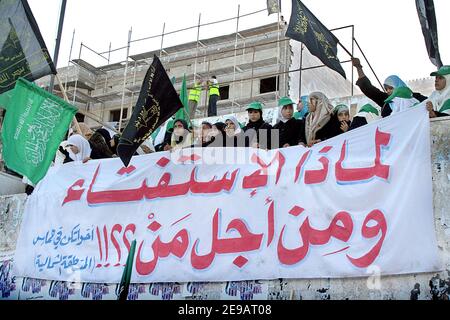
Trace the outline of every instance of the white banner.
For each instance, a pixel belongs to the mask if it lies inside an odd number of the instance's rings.
[[[27,202],[15,257],[14,271],[17,276],[80,282],[118,283],[121,278],[131,241],[137,239],[132,279],[134,283],[159,282],[228,281],[285,278],[360,277],[378,272],[382,275],[438,271],[442,269],[437,247],[433,216],[429,119],[425,108],[415,108],[375,122],[309,148],[298,146],[266,152],[262,150],[225,148],[185,149],[174,153],[165,152],[133,157],[129,168],[124,168],[119,158],[91,161],[85,164],[71,163],[52,169],[39,184]]]

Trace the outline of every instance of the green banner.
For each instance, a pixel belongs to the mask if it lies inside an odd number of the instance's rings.
[[[127,259],[126,263],[119,286],[118,291],[118,300],[124,301],[127,300],[131,278],[133,268],[134,264],[133,264],[135,252],[136,244],[136,240],[133,240],[131,246]]]
[[[54,158],[59,145],[63,139],[76,112],[77,108],[22,78],[18,79],[11,98],[8,103],[7,110],[2,130],[3,150],[3,157],[7,167],[16,172],[25,176],[35,184],[43,178]]]
[[[174,117],[174,121],[180,119],[185,120],[191,127],[191,120],[189,114],[190,113],[188,101],[188,94],[186,81],[186,77],[184,74],[181,90],[179,96],[184,108],[180,108],[177,112]]]

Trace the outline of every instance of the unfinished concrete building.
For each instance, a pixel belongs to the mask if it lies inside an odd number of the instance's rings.
[[[75,105],[95,115],[104,122],[116,122],[121,119],[120,113],[123,108],[123,120],[129,118],[138,96],[144,76],[155,54],[159,56],[170,78],[176,77],[175,88],[180,91],[183,75],[186,75],[188,88],[193,86],[194,79],[208,80],[214,74],[219,81],[221,98],[218,104],[218,115],[242,112],[247,104],[254,100],[263,102],[266,108],[276,107],[276,100],[281,96],[289,95],[297,100],[299,89],[298,63],[299,47],[297,42],[284,37],[287,25],[282,22],[274,23],[217,37],[205,39],[134,55],[130,55],[128,61],[96,67],[81,58],[72,60],[73,65],[58,70],[69,98]],[[306,94],[319,89],[332,99],[351,95],[351,83],[330,69],[324,67],[303,71],[302,91]],[[207,108],[207,90],[204,89],[194,118],[202,118],[206,116]],[[302,58],[304,67],[321,65],[319,60],[304,49]],[[48,85],[48,78],[42,78],[37,82],[42,86]],[[84,119],[88,124],[94,126],[99,125],[90,119]],[[56,85],[55,92],[59,90]]]

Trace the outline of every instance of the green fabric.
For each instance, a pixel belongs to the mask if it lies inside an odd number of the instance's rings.
[[[3,156],[7,167],[25,176],[36,185],[45,175],[63,139],[77,110],[77,108],[20,77],[12,91],[12,97],[9,103],[9,108],[5,117],[2,131],[3,149]]]
[[[293,116],[295,119],[300,120],[302,119],[302,112],[298,111],[294,113]]]
[[[295,103],[288,97],[284,97],[280,98],[278,102],[278,106],[294,105],[293,104]]]
[[[262,107],[262,103],[257,101],[255,101],[251,103],[246,107],[246,110],[252,109],[256,110],[260,110],[264,109]]]
[[[450,109],[450,99],[446,100],[440,109],[439,112],[443,113],[445,111]]]
[[[184,120],[190,125],[191,125],[191,121],[189,117],[189,107],[187,89],[186,80],[186,76],[184,75],[181,89],[180,94],[180,99],[184,107],[179,109],[174,116],[174,119],[180,119]]]
[[[151,135],[152,140],[155,141],[155,140],[161,129],[161,126],[157,128]]]
[[[366,112],[376,114],[378,117],[379,113],[378,110],[370,104],[365,104],[367,105],[362,106],[360,110],[358,111],[361,112]]]
[[[449,75],[450,73],[450,65],[444,65],[446,66],[442,66],[437,72],[433,72],[429,75],[434,76],[441,75],[439,76]]]
[[[169,131],[173,131],[173,127],[175,119],[172,117],[169,121],[166,128],[166,132]]]
[[[385,103],[389,103],[390,102],[395,98],[400,98],[409,99],[413,98],[413,92],[407,87],[396,87],[393,92],[385,101]]]
[[[12,96],[12,91],[9,91],[2,94],[0,94],[0,109],[7,109]]]
[[[119,287],[118,300],[124,301],[127,300],[129,290],[129,286],[131,281],[131,277],[133,269],[133,264],[135,252],[136,244],[136,240],[133,240],[131,244],[130,251],[129,251],[125,267],[122,276],[121,281]]]

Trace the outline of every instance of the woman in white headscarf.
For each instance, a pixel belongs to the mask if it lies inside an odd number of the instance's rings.
[[[74,161],[79,161],[86,162],[91,159],[90,158],[91,152],[92,151],[89,143],[85,138],[78,134],[74,134],[68,138],[67,143],[68,151],[70,159]],[[69,162],[67,158],[65,162]]]
[[[446,116],[450,116],[450,66],[448,65],[440,68],[439,71],[431,73],[431,76],[436,76],[435,83],[435,90],[428,99],[424,102],[429,112],[430,118]]]
[[[234,116],[228,116],[225,121],[225,146],[228,147],[244,147],[245,145],[245,139],[244,134],[238,121]]]
[[[326,96],[320,92],[314,92],[309,95],[309,113],[306,118],[305,123],[305,132],[307,145],[310,147],[313,145],[326,139],[327,133],[329,130],[329,124],[333,111],[333,107]]]
[[[395,89],[402,87],[407,87],[406,83],[400,78],[396,75],[392,75],[386,78],[383,85],[385,92],[380,90],[371,84],[370,80],[365,74],[362,68],[363,68],[359,59],[357,58],[352,58],[352,62],[353,66],[357,69],[359,79],[357,80],[356,84],[366,96],[378,105],[381,109],[381,115],[383,118],[388,116],[394,111],[393,107],[392,102],[388,103],[385,102],[393,93]],[[428,98],[417,92],[413,92],[411,96],[421,102]]]
[[[389,106],[391,110],[391,114],[399,113],[419,104],[419,100],[414,98],[412,90],[407,87],[397,87],[389,97],[384,101]]]

